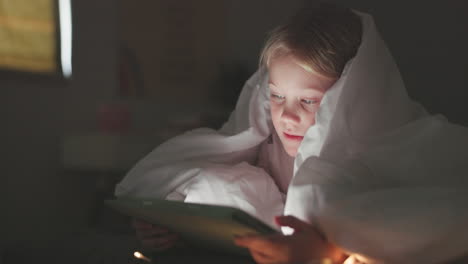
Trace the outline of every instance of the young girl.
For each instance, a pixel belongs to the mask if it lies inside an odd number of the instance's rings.
[[[237,245],[248,248],[258,263],[304,263],[310,260],[328,258],[337,262],[345,255],[352,255],[348,261],[403,263],[432,263],[449,260],[467,254],[464,246],[468,241],[468,230],[461,225],[468,217],[464,204],[468,200],[462,188],[467,187],[465,158],[468,154],[468,137],[465,129],[448,123],[439,116],[429,116],[423,107],[408,98],[397,67],[376,29],[370,16],[327,4],[319,4],[301,10],[286,23],[273,31],[264,48],[259,71],[248,80],[228,121],[220,130],[198,129],[170,140],[157,148],[134,167],[116,189],[116,195],[162,198],[233,205],[252,213],[267,221],[277,214],[276,224],[293,228],[293,235],[255,236],[238,237],[234,240]],[[176,237],[163,228],[136,221],[135,225],[142,242],[156,249],[164,249],[174,245]],[[455,239],[448,235],[456,229],[461,235]]]

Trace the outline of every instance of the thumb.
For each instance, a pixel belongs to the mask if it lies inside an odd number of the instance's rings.
[[[293,229],[297,232],[297,231],[301,231],[310,228],[310,224],[307,223],[291,215],[288,215],[284,216],[277,216],[275,217],[275,221],[277,225],[282,227],[284,226],[289,227]]]

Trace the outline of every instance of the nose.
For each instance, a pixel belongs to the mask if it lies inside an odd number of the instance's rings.
[[[300,117],[298,111],[295,106],[286,105],[285,107],[284,105],[283,111],[281,117],[284,122],[291,123],[299,123],[300,121]]]

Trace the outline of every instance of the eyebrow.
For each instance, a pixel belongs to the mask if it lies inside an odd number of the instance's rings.
[[[319,87],[313,86],[309,86],[306,88],[309,88],[309,90],[313,90],[313,91],[322,93],[322,94],[326,92],[327,91]]]
[[[327,91],[325,91],[322,89],[320,89],[314,86],[308,86],[305,88],[309,88],[307,90],[308,92],[306,93],[310,93],[310,91],[314,93],[320,93],[320,96],[324,96],[322,95]],[[272,85],[278,88],[279,88],[276,84],[271,81],[269,81],[268,84]],[[315,96],[309,96],[311,97],[315,97],[318,95],[313,95]]]

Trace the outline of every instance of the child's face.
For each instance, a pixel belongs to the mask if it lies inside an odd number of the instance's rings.
[[[299,66],[291,55],[286,55],[275,58],[271,61],[269,67],[269,73],[270,103],[272,122],[285,150],[290,156],[295,157],[299,147],[308,128],[315,124],[315,114],[318,109],[322,98],[327,89],[333,85],[336,79],[329,79],[312,73]]]

